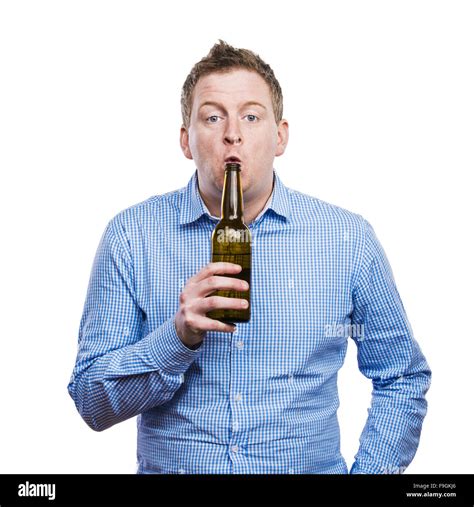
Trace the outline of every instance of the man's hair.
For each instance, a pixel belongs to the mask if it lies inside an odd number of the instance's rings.
[[[270,88],[275,119],[277,123],[282,119],[283,113],[283,97],[280,85],[271,67],[261,59],[259,55],[247,49],[236,48],[219,39],[219,42],[213,46],[207,56],[194,65],[186,79],[183,86],[181,96],[181,106],[183,123],[185,127],[189,126],[190,121],[194,88],[200,78],[213,73],[224,73],[236,69],[244,69],[256,72],[263,78]]]

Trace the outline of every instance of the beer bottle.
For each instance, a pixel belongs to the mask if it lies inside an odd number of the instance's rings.
[[[221,219],[216,226],[212,234],[212,262],[229,262],[241,265],[242,269],[239,273],[232,275],[226,274],[227,277],[237,278],[247,281],[250,287],[251,271],[251,234],[244,222],[243,207],[243,200],[240,176],[240,163],[226,163],[221,208]],[[241,309],[218,309],[208,312],[206,316],[228,323],[250,321],[250,289],[246,291],[226,290],[215,291],[213,295],[236,298],[246,299],[249,304],[247,308]]]

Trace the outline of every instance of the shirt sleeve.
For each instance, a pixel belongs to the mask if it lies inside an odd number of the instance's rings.
[[[430,384],[431,372],[426,360],[413,336],[412,330],[396,287],[390,266],[383,250],[370,224],[364,220],[365,231],[365,244],[357,283],[353,293],[353,305],[352,322],[362,330],[359,336],[353,338],[356,344],[359,369],[368,378],[372,380],[373,388],[371,406],[368,411],[368,418],[360,439],[360,446],[350,473],[383,474],[402,473],[411,462],[417,450],[423,421],[427,410],[426,393]]]
[[[133,264],[124,230],[117,217],[108,224],[101,241],[94,262],[79,332],[77,359],[68,389],[81,416],[92,429],[100,431],[171,399],[184,381],[184,373],[200,353],[200,350],[191,350],[182,343],[176,332],[173,316],[146,336],[141,336],[145,315],[136,300],[134,284]]]

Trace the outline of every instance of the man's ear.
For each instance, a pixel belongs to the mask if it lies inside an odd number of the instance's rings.
[[[287,120],[283,119],[279,122],[277,129],[278,140],[276,149],[275,156],[279,156],[284,153],[289,139],[289,125]]]
[[[180,145],[182,150],[185,157],[192,160],[193,158],[189,145],[189,136],[187,128],[183,125],[182,124],[180,131]]]

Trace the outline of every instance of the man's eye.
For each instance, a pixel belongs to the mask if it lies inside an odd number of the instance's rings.
[[[247,114],[249,115],[246,115],[247,120],[250,122],[254,122],[258,121],[258,117],[257,116],[252,114]]]
[[[207,120],[210,123],[215,123],[219,120],[219,116],[216,115],[212,115],[208,117]]]

